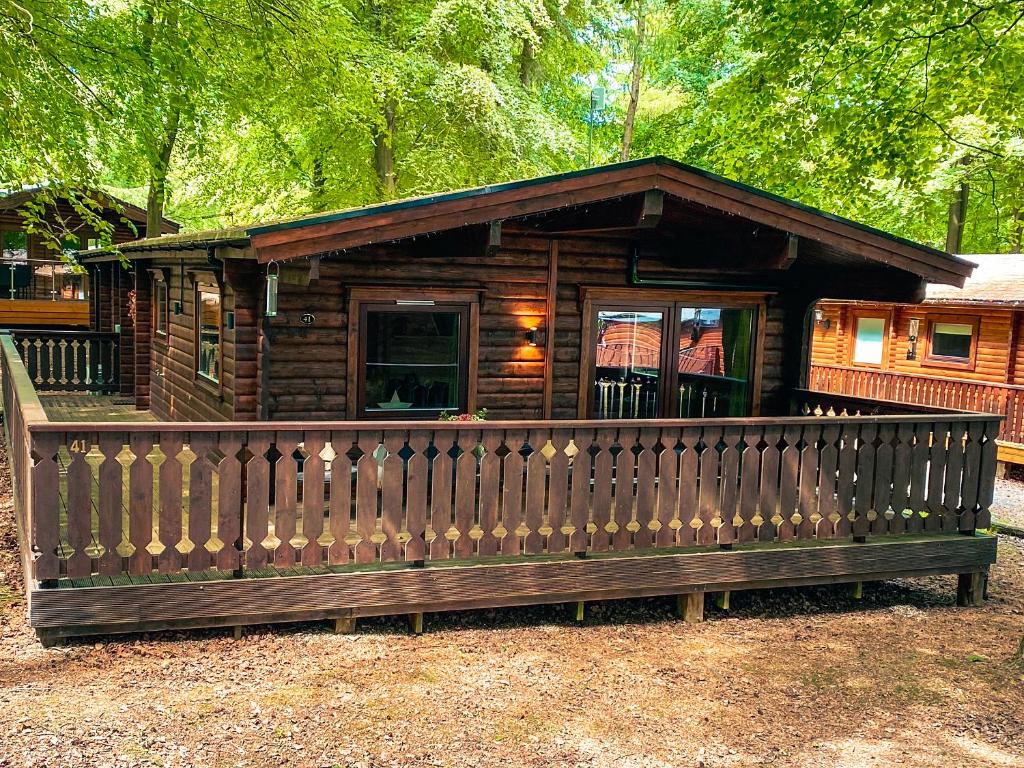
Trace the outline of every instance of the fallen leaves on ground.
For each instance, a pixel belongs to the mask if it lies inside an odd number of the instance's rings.
[[[564,605],[427,616],[426,634],[413,638],[400,617],[362,620],[356,635],[334,635],[325,623],[249,628],[240,642],[222,630],[103,637],[43,650],[27,625],[6,469],[0,482],[0,766],[504,766],[566,766],[596,768],[660,768],[664,766],[999,766],[1024,765],[1024,670],[1011,661],[1024,630],[1024,542],[1003,537],[984,609],[954,608],[955,577],[868,584],[858,602],[844,586],[735,593],[729,613],[710,608],[704,625],[686,625],[675,618],[671,599],[630,600],[589,605],[586,623],[578,627]]]

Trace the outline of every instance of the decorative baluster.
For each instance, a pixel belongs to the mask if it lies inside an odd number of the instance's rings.
[[[700,456],[698,449],[702,431],[698,428],[684,428],[680,439],[684,449],[680,458],[678,479],[679,485],[679,546],[691,546],[697,542],[697,531],[701,524],[698,515],[698,471]]]
[[[98,470],[98,540],[102,550],[99,562],[99,573],[105,575],[119,575],[122,570],[122,558],[118,550],[122,540],[122,502],[123,468],[118,459],[124,445],[125,436],[119,433],[100,433],[98,441],[100,453],[105,457]]]
[[[736,538],[741,543],[756,541],[757,531],[756,519],[759,491],[760,467],[760,455],[758,444],[762,437],[761,428],[752,426],[744,428],[743,439],[744,446],[740,454],[740,483]]]
[[[762,521],[758,529],[758,541],[774,541],[781,518],[779,504],[780,443],[782,436],[782,428],[774,426],[766,426],[764,436],[766,446],[762,453],[762,465],[759,510]]]
[[[58,447],[66,437],[56,433],[38,433],[31,436],[32,443],[31,458],[31,534],[34,576],[37,580],[49,582],[57,579],[59,575],[59,561],[58,556],[60,515],[59,504],[59,471],[57,461]]]
[[[331,432],[331,447],[334,455],[331,461],[330,470],[329,529],[333,540],[328,550],[328,561],[331,565],[348,563],[352,557],[348,538],[351,532],[352,510],[352,463],[349,453],[352,449],[356,436],[354,432],[348,431]]]
[[[521,430],[506,430],[504,438],[505,446],[508,451],[503,460],[503,486],[501,510],[502,526],[505,532],[501,542],[501,554],[506,555],[517,555],[522,553],[523,490],[525,477],[523,457],[520,453],[527,434]]]
[[[362,453],[356,464],[356,532],[360,538],[355,547],[355,561],[362,564],[378,561],[377,547],[373,539],[377,530],[378,516],[377,512],[380,469],[377,454],[381,444],[381,433],[368,431],[359,433],[358,446]]]
[[[821,431],[822,446],[819,453],[819,462],[816,496],[816,526],[808,537],[833,538],[838,517],[836,502],[836,478],[839,450],[836,446],[840,436],[840,427],[835,424],[825,424]]]
[[[719,523],[717,531],[717,540],[719,544],[731,544],[737,539],[736,528],[743,523],[736,520],[740,478],[740,454],[739,445],[742,434],[741,427],[726,427],[722,436],[723,449],[721,455],[721,478]]]
[[[638,430],[633,428],[620,429],[618,438],[619,452],[615,458],[614,501],[614,530],[611,536],[611,547],[617,551],[626,551],[632,548],[632,532],[629,527],[633,519],[636,456],[633,451],[638,437]]]
[[[129,569],[132,575],[141,575],[149,573],[152,569],[152,556],[148,549],[153,538],[153,466],[148,457],[153,447],[153,434],[145,432],[132,432],[129,438],[130,451],[134,456],[129,472],[129,538],[134,550],[130,558]]]
[[[161,573],[175,573],[181,569],[181,557],[177,547],[182,538],[182,467],[178,457],[182,449],[182,432],[172,431],[161,432],[159,444],[164,457],[159,469],[159,525],[158,538],[163,548],[158,556],[158,568]]]
[[[210,568],[212,557],[207,545],[211,537],[212,523],[212,467],[209,456],[214,447],[216,438],[215,433],[193,432],[189,434],[189,447],[195,458],[189,468],[188,537],[192,545],[187,557],[187,565],[190,572],[202,571]]]
[[[592,465],[590,452],[594,439],[594,430],[586,429],[574,429],[573,439],[577,452],[572,461],[570,511],[572,531],[569,537],[569,550],[573,553],[582,553],[588,550],[589,535],[586,529],[590,519],[591,506],[590,502]]]
[[[599,450],[593,461],[594,465],[593,495],[592,500],[593,507],[592,516],[595,530],[591,538],[591,550],[598,552],[608,551],[609,545],[609,534],[608,527],[610,522],[613,487],[613,458],[611,454],[611,447],[615,439],[614,429],[598,429],[595,441]]]
[[[243,441],[245,433],[223,432],[219,434],[219,452],[224,456],[217,466],[218,490],[217,537],[222,545],[216,554],[217,566],[220,570],[235,571],[241,568],[243,551],[242,474]]]
[[[663,448],[658,457],[657,516],[658,526],[655,536],[654,545],[662,549],[675,545],[678,522],[677,514],[680,489],[678,479],[679,457],[675,446],[679,442],[678,429],[666,428],[661,430],[659,440]]]
[[[91,440],[72,440],[69,450],[71,459],[67,469],[67,541],[72,551],[67,563],[68,578],[79,579],[90,577],[92,571],[90,558],[86,550],[91,543],[92,514],[91,501],[92,476],[90,467],[86,460],[86,455],[91,447]]]
[[[430,559],[448,559],[451,555],[450,542],[448,534],[452,524],[452,495],[453,467],[450,452],[454,443],[454,433],[446,429],[437,429],[434,434],[434,447],[436,452],[431,465],[430,529],[428,535]]]
[[[418,429],[410,431],[408,443],[412,453],[407,464],[407,492],[406,531],[408,535],[408,542],[406,546],[406,560],[412,562],[424,561],[426,556],[425,532],[426,526],[428,465],[426,453],[430,445],[431,431]],[[493,503],[497,503],[495,483]]]
[[[384,457],[381,463],[381,528],[383,539],[380,545],[380,554],[382,562],[392,562],[403,559],[403,548],[398,536],[402,531],[404,462],[400,453],[405,443],[405,434],[396,430],[390,430],[384,433],[383,442]]]
[[[543,550],[544,540],[541,531],[544,522],[545,500],[545,491],[547,476],[546,460],[542,451],[548,440],[549,430],[531,430],[528,439],[530,453],[526,460],[525,516],[524,523],[526,529],[523,544],[525,554],[540,554]]]
[[[274,566],[290,569],[296,563],[297,468],[295,453],[302,433],[284,431],[276,433],[275,441],[278,457],[275,466],[274,497],[274,514],[275,536],[280,541],[274,552]]]
[[[250,543],[245,553],[245,564],[248,570],[258,570],[266,567],[269,556],[269,529],[270,468],[267,456],[271,444],[272,432],[254,431],[249,434],[247,442],[248,456],[245,466],[246,497],[245,502],[245,534]]]
[[[321,455],[325,448],[327,436],[324,432],[312,431],[304,433],[303,440],[304,448],[307,454],[303,464],[302,501],[302,533],[306,541],[302,549],[300,560],[304,566],[319,566],[323,559],[323,546],[319,540],[324,531],[325,485],[325,473],[324,460]]]
[[[566,547],[566,536],[563,530],[565,525],[568,500],[568,484],[570,464],[570,458],[566,451],[569,447],[572,433],[569,429],[556,428],[552,432],[550,441],[553,452],[549,464],[550,477],[548,495],[547,521],[552,531],[548,534],[546,549],[549,553],[562,553]],[[481,480],[482,494],[484,485]]]
[[[637,442],[639,450],[636,460],[636,495],[634,524],[636,529],[633,533],[633,548],[638,549],[652,548],[654,533],[651,526],[656,512],[656,477],[658,456],[655,451],[658,440],[658,433],[657,429],[641,428]]]

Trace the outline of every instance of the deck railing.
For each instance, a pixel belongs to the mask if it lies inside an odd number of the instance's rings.
[[[815,390],[870,399],[884,399],[903,403],[995,414],[1005,417],[998,438],[1009,443],[1024,444],[1024,386],[983,382],[832,365],[816,365],[811,366],[810,387]]]
[[[994,481],[997,417],[934,411],[908,415],[846,415],[857,403],[814,393],[798,393],[802,417],[645,421],[427,422],[398,425],[391,422],[85,423],[47,422],[9,338],[2,338],[5,410],[31,575],[45,587],[62,578],[149,576],[208,571],[259,576],[271,567],[286,573],[314,573],[333,566],[462,561],[635,552],[765,542],[976,530],[988,526]]]
[[[16,347],[34,387],[38,390],[101,392],[117,392],[120,385],[120,334],[83,331],[18,330],[13,333]]]

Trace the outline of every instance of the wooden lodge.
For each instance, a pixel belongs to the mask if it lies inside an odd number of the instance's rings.
[[[119,327],[131,354],[122,358],[119,390],[132,396],[138,421],[56,420],[46,389],[75,390],[83,376],[68,356],[47,357],[16,334],[1,338],[5,411],[30,595],[29,620],[44,639],[113,631],[327,619],[348,630],[359,616],[408,613],[420,628],[424,612],[670,594],[690,620],[700,619],[705,592],[959,573],[961,603],[978,602],[996,544],[985,530],[993,491],[998,417],[807,390],[813,306],[821,299],[919,302],[929,283],[961,286],[972,270],[964,260],[673,162],[651,159],[243,228],[145,239],[87,258],[96,284],[131,284],[135,302],[98,301],[93,322]],[[486,421],[441,420],[486,409]]]
[[[68,197],[48,194],[46,188],[33,187],[11,192],[0,192],[0,328],[33,328],[90,330],[92,317],[91,305],[99,292],[117,290],[118,286],[101,285],[93,292],[86,271],[74,265],[79,251],[135,240],[144,229],[146,214],[144,210],[102,192],[89,192],[89,208],[95,208],[95,215],[109,225],[109,231],[97,232],[93,219],[87,221]],[[25,209],[41,206],[34,228],[26,224]],[[161,230],[166,233],[178,232],[178,224],[165,218]],[[59,242],[61,252],[53,248]]]
[[[939,284],[928,285],[925,300],[920,304],[868,301],[822,301],[816,309],[812,353],[811,387],[828,392],[993,413],[1004,417],[1000,434],[999,457],[1003,462],[1024,464],[1024,258],[1024,254],[982,254],[964,256],[978,266],[962,287]]]

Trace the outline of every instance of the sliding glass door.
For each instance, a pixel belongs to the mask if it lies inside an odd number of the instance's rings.
[[[593,364],[589,416],[599,419],[694,418],[742,416],[750,415],[753,348],[757,311],[752,307],[698,306],[678,302],[643,306],[603,305],[595,307],[592,319]]]

